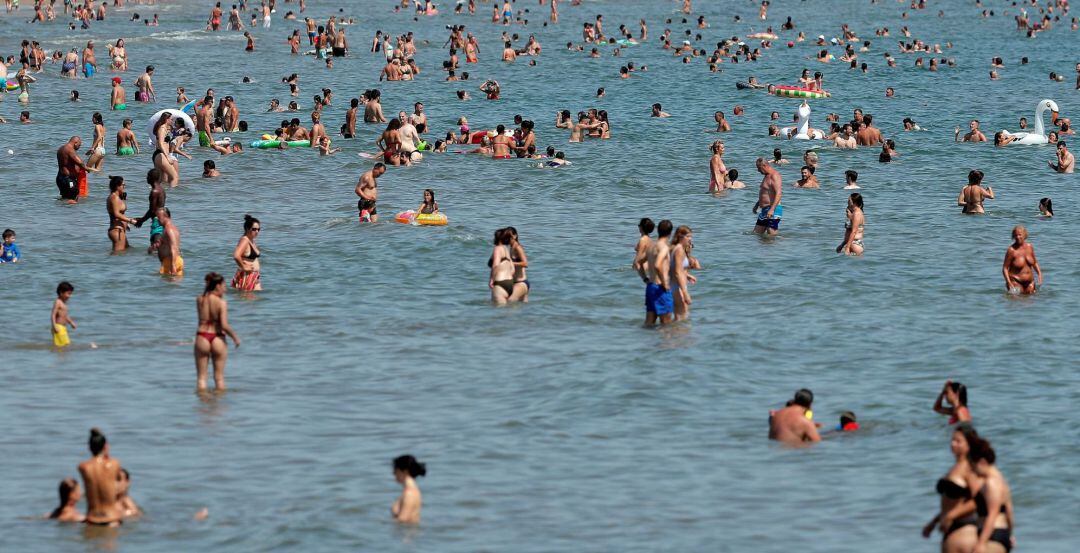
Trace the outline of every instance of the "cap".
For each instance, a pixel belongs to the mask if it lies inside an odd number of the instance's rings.
[[[118,84],[122,82],[120,77],[113,77],[112,80],[112,82]]]

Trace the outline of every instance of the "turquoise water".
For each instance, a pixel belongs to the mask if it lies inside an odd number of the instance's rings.
[[[49,50],[126,37],[132,70],[124,78],[130,97],[138,70],[152,62],[161,104],[107,113],[109,73],[71,83],[50,64],[32,93],[33,126],[0,125],[0,227],[16,229],[26,262],[0,268],[0,347],[4,349],[2,521],[5,549],[21,551],[345,550],[513,551],[760,551],[937,550],[918,533],[938,508],[932,484],[951,464],[945,420],[930,409],[944,378],[966,382],[977,427],[992,440],[1014,494],[1019,545],[1025,551],[1069,551],[1076,528],[1076,433],[1064,410],[1080,388],[1075,370],[1080,250],[1075,212],[1077,179],[1047,171],[1052,148],[953,144],[952,128],[979,117],[985,130],[1011,129],[1044,98],[1054,99],[1067,117],[1080,109],[1072,82],[1076,35],[1065,25],[1030,40],[1016,34],[1006,2],[992,2],[998,16],[982,19],[971,4],[933,7],[901,22],[899,3],[774,1],[768,21],[777,27],[789,14],[808,36],[838,34],[841,21],[872,42],[868,75],[804,59],[818,50],[808,43],[765,51],[759,63],[723,64],[723,74],[677,63],[654,43],[624,50],[624,58],[591,59],[563,48],[600,12],[608,32],[646,17],[652,36],[683,33],[676,2],[562,2],[559,27],[540,27],[548,8],[519,1],[534,12],[519,44],[535,31],[545,49],[536,66],[502,64],[488,3],[474,16],[393,14],[389,2],[345,4],[362,22],[347,29],[354,53],[329,72],[306,57],[290,57],[283,38],[300,25],[277,19],[248,56],[240,34],[202,32],[209,2],[117,9],[89,31],[26,24],[30,10],[0,18],[0,52],[15,54],[21,38],[37,38]],[[216,160],[224,176],[212,182],[196,178],[206,151],[195,149],[168,201],[182,235],[188,277],[175,283],[157,277],[157,260],[145,257],[146,228],[131,233],[132,252],[109,256],[104,176],[91,176],[91,199],[72,207],[56,202],[54,151],[72,133],[89,141],[92,111],[105,113],[109,152],[122,115],[134,118],[141,138],[146,117],[170,103],[175,86],[234,95],[253,139],[288,114],[263,114],[269,98],[290,99],[281,76],[301,75],[302,107],[325,85],[335,92],[323,119],[331,132],[342,123],[348,99],[378,86],[387,115],[423,100],[434,132],[444,133],[464,114],[474,129],[508,123],[518,113],[537,122],[538,145],[563,148],[574,166],[554,171],[454,154],[428,156],[418,167],[391,169],[380,181],[380,225],[357,225],[353,188],[381,127],[368,126],[335,157],[321,158],[309,151],[252,151]],[[737,79],[792,82],[803,66],[824,70],[833,99],[814,103],[814,123],[861,106],[899,147],[899,161],[879,165],[876,149],[821,150],[820,191],[790,189],[799,165],[783,168],[785,216],[778,239],[753,237],[752,188],[715,199],[705,192],[712,111],[744,105],[748,114],[733,119],[724,159],[754,185],[753,159],[779,147],[796,160],[805,146],[766,138],[769,111],[788,119],[798,102],[734,89]],[[205,400],[194,394],[191,342],[195,324],[193,301],[208,270],[232,275],[231,255],[246,212],[262,219],[263,287],[256,300],[229,295],[231,320],[244,345],[230,352],[227,395]],[[149,514],[108,539],[28,518],[54,508],[56,481],[76,474],[90,426],[100,426],[133,478],[132,495]],[[691,225],[700,260],[691,322],[662,330],[642,329],[641,284],[629,266],[641,216]],[[817,420],[831,424],[842,410],[855,410],[865,430],[806,450],[790,451],[766,440],[766,415],[803,385],[815,390]],[[515,225],[530,256],[531,304],[506,308],[489,306],[486,262],[494,228]],[[1047,280],[1038,297],[1014,299],[1002,293],[1001,260],[1013,225],[1027,225]],[[406,451],[428,464],[422,526],[404,531],[390,521],[388,507],[398,492],[388,463]],[[418,35],[423,76],[415,82],[377,83],[381,57],[366,52],[375,29]],[[483,49],[471,85],[440,82],[444,24],[466,23]],[[866,203],[866,256],[857,260],[834,255],[843,231],[843,170],[858,170]],[[755,2],[696,4],[712,25],[697,44],[710,50],[719,38],[759,30]],[[552,123],[556,109],[606,108],[612,120],[612,140],[573,144]],[[58,280],[74,282],[75,347],[61,353],[48,348],[47,315]],[[957,66],[929,74],[895,48],[903,24],[927,42],[952,43]],[[983,217],[961,216],[954,200],[971,168],[981,168],[998,195]],[[392,224],[389,214],[417,206],[424,188],[434,188],[450,226],[421,228]],[[129,183],[129,215],[145,210],[145,156],[106,159],[103,173],[124,175]],[[454,90],[475,87],[490,76],[502,83],[503,100],[458,102]],[[1052,196],[1059,217],[1040,221],[1036,206],[1040,197]],[[162,14],[158,29],[127,22],[132,12]],[[626,60],[649,68],[626,82],[616,77]],[[324,21],[338,6],[312,1],[307,14]],[[986,80],[994,55],[1006,58],[1001,81]],[[910,115],[929,131],[903,134],[900,120]],[[5,96],[0,115],[17,119],[15,95]],[[662,102],[671,119],[649,119],[651,103]],[[1050,70],[1070,75],[1064,84],[1047,80]],[[195,523],[191,515],[206,505],[211,517]],[[885,67],[883,51],[896,55],[898,68]],[[75,87],[85,101],[65,101]],[[888,25],[892,38],[872,36]]]

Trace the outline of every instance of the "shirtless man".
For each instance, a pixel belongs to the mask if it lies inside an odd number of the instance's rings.
[[[373,95],[368,100],[365,106],[364,121],[366,123],[375,123],[386,122],[378,95]]]
[[[324,125],[320,121],[320,112],[313,112],[311,115],[312,126],[309,137],[310,147],[317,148],[320,142],[321,138],[328,138]]]
[[[84,484],[87,504],[86,524],[104,526],[118,526],[123,514],[117,501],[118,496],[117,485],[121,468],[120,460],[110,457],[106,438],[96,427],[90,430],[89,449],[93,457],[77,465]]]
[[[82,53],[82,65],[84,76],[88,78],[92,77],[96,71],[96,60],[93,49],[94,45],[93,41],[89,41],[84,49]]]
[[[579,116],[578,121],[572,128],[569,142],[582,142],[587,130],[588,131],[600,127],[600,123],[591,123],[586,113],[580,113]]]
[[[110,104],[113,110],[126,110],[126,93],[124,89],[121,85],[122,80],[118,77],[113,77],[112,82],[111,99]]]
[[[166,192],[162,184],[162,176],[160,170],[155,168],[148,171],[146,179],[151,188],[148,200],[148,208],[145,214],[141,217],[135,220],[135,224],[136,228],[140,228],[145,221],[152,220],[150,231],[150,245],[147,251],[147,255],[154,252],[161,246],[163,228],[157,219],[156,214],[158,209],[164,208],[166,201]]]
[[[157,210],[156,216],[163,229],[161,243],[157,250],[161,266],[159,270],[159,274],[170,276],[183,276],[184,261],[181,255],[180,232],[173,222],[168,208],[162,207]]]
[[[1057,173],[1073,173],[1075,166],[1075,159],[1073,154],[1067,150],[1067,144],[1063,141],[1059,141],[1057,144],[1056,156],[1057,154],[1057,164],[1048,161],[1049,166]]]
[[[769,424],[769,439],[780,441],[788,445],[793,445],[797,446],[820,441],[820,436],[814,423],[806,415],[810,411],[813,399],[813,393],[807,389],[802,389],[795,393],[794,399],[783,409],[770,413]]]
[[[1013,244],[1007,249],[1002,268],[1006,289],[1009,293],[1032,294],[1036,292],[1038,286],[1042,284],[1043,277],[1032,245],[1026,242],[1028,234],[1024,227],[1018,225],[1012,230]]]
[[[122,128],[116,133],[116,155],[123,156],[134,155],[140,153],[138,142],[131,128],[132,119],[123,119]]]
[[[359,179],[355,189],[355,194],[359,197],[358,206],[360,222],[367,222],[376,223],[378,219],[376,206],[377,198],[377,178],[383,175],[386,171],[384,163],[376,163],[372,169],[362,174]]]
[[[673,227],[672,221],[664,219],[657,226],[658,236],[635,260],[635,266],[644,268],[646,284],[645,297],[646,314],[645,325],[652,326],[658,321],[662,324],[667,324],[673,321],[673,300],[670,282],[670,247],[669,242]]]
[[[513,139],[505,134],[505,126],[500,124],[496,129],[496,135],[492,140],[492,146],[493,150],[492,159],[511,159],[510,149],[513,147]]]
[[[861,117],[863,125],[856,133],[856,142],[861,146],[871,146],[881,144],[883,140],[881,133],[877,128],[872,126],[872,115],[866,114]]]
[[[994,194],[990,186],[984,187],[981,185],[984,175],[982,171],[978,170],[971,170],[968,176],[968,183],[961,191],[957,199],[957,205],[963,207],[962,213],[967,214],[981,214],[985,213],[983,206],[984,199],[994,199]]]
[[[137,87],[136,98],[137,101],[146,103],[147,102],[156,101],[156,94],[153,87],[151,78],[154,72],[154,68],[152,65],[146,67],[144,74],[139,77],[134,85]]]
[[[728,132],[732,130],[722,111],[716,111],[714,115],[714,119],[717,124],[717,127],[714,132]]]
[[[759,198],[752,211],[758,215],[753,232],[757,234],[766,233],[771,236],[776,234],[782,217],[782,207],[781,203],[782,189],[782,178],[777,170],[767,163],[765,159],[759,157],[756,161],[756,168],[763,176],[759,189]]]
[[[211,124],[214,118],[213,111],[213,100],[210,96],[206,96],[196,111],[195,124],[200,146],[207,147],[214,143],[211,131]]]
[[[58,187],[61,198],[70,203],[76,203],[79,192],[78,180],[81,171],[99,172],[99,170],[88,167],[79,156],[77,151],[82,145],[81,137],[73,136],[62,146],[58,149],[56,155],[58,167],[58,171],[55,181]]]
[[[345,122],[341,130],[342,138],[353,138],[356,133],[356,127],[357,113],[359,106],[359,99],[353,98],[350,103],[350,107],[347,111],[345,117]]]
[[[401,152],[409,156],[411,159],[420,155],[417,151],[417,145],[421,140],[416,128],[412,123],[405,111],[400,111],[398,117],[402,127],[398,131],[400,142],[400,148]]]
[[[956,129],[954,135],[954,141],[969,142],[984,142],[988,139],[986,137],[979,128],[980,124],[978,120],[972,119],[969,124],[970,131],[962,137],[964,138],[959,140],[960,130],[958,126]]]

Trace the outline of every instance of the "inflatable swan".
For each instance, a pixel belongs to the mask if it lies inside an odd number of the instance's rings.
[[[805,98],[797,110],[798,121],[796,127],[786,127],[781,129],[782,134],[787,137],[800,140],[823,139],[825,134],[820,130],[817,129],[809,130],[809,118],[811,110]],[[793,129],[796,132],[792,135]]]
[[[1043,115],[1049,109],[1055,119],[1058,114],[1058,106],[1054,101],[1047,99],[1039,102],[1036,107],[1034,122],[1034,132],[1025,132],[1011,133],[1005,131],[1008,135],[1017,138],[1010,144],[1023,144],[1027,145],[1036,144],[1047,144],[1048,140],[1043,122]]]

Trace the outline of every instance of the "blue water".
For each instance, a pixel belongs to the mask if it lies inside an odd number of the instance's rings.
[[[994,444],[1015,500],[1017,536],[1022,551],[1072,551],[1076,533],[1077,437],[1067,408],[1080,389],[1075,369],[1080,251],[1075,177],[1050,173],[1051,147],[952,143],[952,129],[978,117],[988,134],[1029,117],[1039,99],[1054,99],[1066,117],[1080,112],[1072,77],[1077,34],[1063,24],[1031,41],[1016,32],[1008,2],[985,2],[997,16],[983,19],[971,3],[937,3],[902,20],[903,3],[773,1],[768,22],[778,28],[788,14],[809,37],[838,35],[843,21],[872,43],[867,74],[804,59],[818,50],[809,43],[766,50],[758,63],[722,64],[723,73],[707,73],[703,59],[684,66],[653,42],[667,26],[682,40],[678,2],[634,0],[561,5],[561,24],[543,28],[548,7],[524,1],[529,27],[491,25],[489,3],[479,3],[476,16],[394,14],[390,2],[340,4],[360,23],[346,29],[354,52],[329,71],[306,57],[290,57],[284,39],[299,23],[276,18],[249,55],[239,33],[205,33],[206,1],[124,7],[87,31],[68,32],[65,24],[29,25],[30,8],[0,18],[0,52],[15,55],[22,38],[37,38],[47,50],[77,47],[126,37],[132,70],[123,76],[130,98],[139,69],[152,62],[160,103],[107,113],[109,72],[72,83],[50,64],[31,93],[34,125],[0,125],[0,227],[16,229],[25,262],[0,268],[0,339],[4,371],[0,525],[4,550],[257,551],[771,551],[938,550],[918,532],[938,509],[932,483],[951,465],[947,427],[930,406],[946,377],[968,384],[976,425]],[[357,225],[353,188],[382,126],[367,126],[334,157],[304,151],[250,151],[223,159],[196,148],[168,202],[181,233],[188,275],[179,283],[157,277],[157,261],[142,254],[148,231],[133,230],[128,254],[108,255],[105,176],[92,176],[90,199],[72,207],[56,202],[54,152],[72,133],[89,142],[91,112],[105,113],[110,153],[121,117],[132,117],[141,139],[148,116],[171,103],[174,87],[234,95],[252,131],[234,138],[249,142],[287,116],[307,120],[312,96],[327,85],[335,94],[323,117],[330,132],[340,126],[350,98],[377,86],[388,115],[423,100],[436,137],[467,115],[474,130],[510,122],[515,113],[537,121],[538,145],[562,148],[574,165],[554,171],[456,154],[430,155],[419,166],[390,170],[380,181],[380,225]],[[774,141],[765,136],[771,110],[787,121],[798,102],[734,89],[736,80],[792,83],[803,66],[824,71],[833,99],[812,103],[818,127],[827,113],[863,108],[898,146],[900,160],[882,166],[874,149],[819,149],[821,190],[791,189],[805,144]],[[246,212],[262,219],[263,291],[255,300],[230,294],[230,318],[244,344],[229,354],[227,394],[208,399],[195,395],[191,343],[196,321],[192,303],[208,270],[232,275],[231,255]],[[149,514],[109,538],[30,519],[54,508],[57,481],[76,474],[90,426],[101,427],[133,479],[132,495]],[[691,322],[660,330],[642,329],[641,284],[629,266],[641,216],[692,226],[700,261]],[[803,386],[814,389],[817,419],[831,425],[842,410],[855,410],[865,430],[802,451],[766,441],[766,413]],[[488,302],[486,262],[493,230],[506,225],[516,226],[530,257],[531,304],[495,309]],[[753,237],[754,157],[785,151],[784,222],[776,239]],[[1027,225],[1047,281],[1037,297],[1017,299],[1004,294],[1000,266],[1012,226]],[[400,530],[387,513],[398,492],[389,460],[408,451],[427,464],[422,525]],[[416,32],[422,76],[414,82],[378,83],[381,56],[367,53],[373,31]],[[595,60],[564,49],[601,12],[608,33],[646,17],[652,42]],[[711,114],[720,108],[732,121],[725,158],[751,187],[717,199],[706,193]],[[468,83],[442,83],[444,24],[463,23],[481,39],[481,59]],[[755,2],[697,3],[711,25],[695,44],[710,50],[720,38],[762,30]],[[847,168],[858,170],[866,205],[866,256],[840,258]],[[58,280],[74,282],[75,347],[60,353],[48,347],[47,314]],[[573,144],[553,124],[555,110],[607,109],[613,139]],[[930,74],[895,49],[903,24],[929,43],[951,43],[956,65]],[[998,196],[983,217],[961,216],[954,200],[971,168],[982,168]],[[103,172],[128,178],[130,216],[143,213],[149,156],[109,157]],[[450,226],[423,228],[393,224],[392,213],[415,208],[425,187],[435,189]],[[498,62],[502,31],[537,36],[545,48],[536,67]],[[281,78],[299,72],[302,114],[263,114],[269,98],[290,99]],[[475,88],[489,76],[502,83],[503,100],[486,102]],[[215,158],[224,177],[213,181],[197,179],[202,160]],[[339,5],[312,1],[306,14],[325,22]],[[1042,221],[1035,206],[1041,196],[1053,197],[1058,217]],[[158,29],[127,21],[135,11],[162,15]],[[649,68],[627,81],[617,77],[626,60]],[[986,79],[993,56],[1006,58],[1000,81]],[[0,116],[17,119],[16,97],[5,96]],[[902,133],[902,118],[914,117],[928,132]],[[674,116],[663,121],[647,117],[654,101]],[[460,103],[453,91],[469,88],[475,99]],[[1063,84],[1046,79],[1050,70],[1069,75]],[[196,523],[191,516],[205,505],[210,519]],[[886,68],[884,51],[895,54],[899,67]],[[73,87],[84,101],[66,102]],[[885,25],[893,37],[873,37]]]

